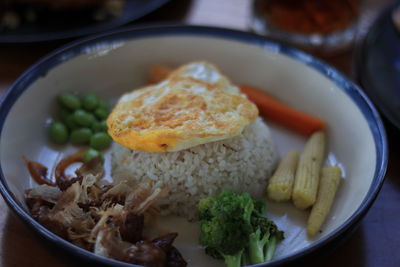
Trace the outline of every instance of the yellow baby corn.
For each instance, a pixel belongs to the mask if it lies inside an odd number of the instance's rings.
[[[325,147],[325,136],[324,132],[320,131],[315,133],[310,137],[300,158],[298,166],[296,172],[294,185],[292,198],[293,202],[296,207],[301,209],[305,209],[313,205],[316,199],[318,187],[320,176],[320,171],[323,159]]]
[[[292,193],[293,186],[294,182],[294,178],[298,162],[299,157],[298,152],[293,150],[288,152],[279,164],[273,176],[269,179],[269,183],[267,187],[267,192],[268,196],[271,200],[278,201],[285,201],[290,200]]]
[[[327,166],[322,168],[321,177],[320,183],[318,191],[317,199],[311,211],[308,221],[307,228],[307,232],[310,237],[314,236],[320,229],[326,218],[330,210],[336,193],[340,183],[341,177],[341,172],[340,168],[333,166]]]

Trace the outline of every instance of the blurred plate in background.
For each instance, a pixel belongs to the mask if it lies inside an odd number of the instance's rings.
[[[392,12],[398,5],[385,10],[374,23],[365,38],[358,52],[357,63],[358,73],[358,77],[365,91],[371,99],[378,107],[385,117],[398,128],[400,128],[400,32],[396,28],[392,20]]]
[[[94,19],[93,13],[86,12],[75,12],[71,13],[65,12],[58,12],[55,14],[48,14],[47,18],[40,17],[39,23],[21,24],[17,29],[0,29],[0,43],[23,43],[55,40],[83,36],[109,30],[138,19],[157,9],[170,0],[126,0],[120,16],[110,17],[100,21]]]

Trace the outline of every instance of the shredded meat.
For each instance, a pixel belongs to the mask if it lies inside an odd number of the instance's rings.
[[[118,259],[119,260],[130,263],[135,264],[151,267],[164,267],[167,259],[166,254],[163,249],[148,241],[143,240],[138,242],[134,245],[129,248],[122,258]]]
[[[100,255],[129,263],[153,267],[186,267],[186,262],[176,248],[172,245],[178,233],[171,233],[154,239],[150,241],[143,236],[143,231],[146,223],[158,214],[159,209],[154,203],[168,194],[168,189],[153,188],[152,183],[136,184],[131,181],[123,181],[117,184],[110,184],[102,180],[104,173],[101,161],[96,159],[82,165],[75,173],[76,177],[69,177],[65,176],[65,169],[72,163],[82,161],[82,151],[61,160],[55,170],[55,183],[44,183],[38,187],[26,191],[26,201],[33,218],[61,237],[80,247]],[[26,161],[28,168],[33,166],[35,171],[30,173],[39,174],[42,180],[47,179],[47,168],[39,163]]]
[[[43,165],[39,163],[31,161],[29,161],[24,158],[25,163],[32,178],[40,185],[44,184],[52,186],[54,185],[54,182],[50,180],[47,176],[48,168]]]
[[[182,256],[178,250],[173,245],[167,255],[167,258],[166,267],[186,267],[187,265],[187,263]]]
[[[120,221],[119,224],[119,228],[122,240],[132,243],[135,243],[143,239],[144,219],[144,214],[139,214],[129,213],[125,216],[125,220]]]
[[[167,253],[170,251],[173,242],[178,235],[177,233],[170,233],[163,236],[153,239],[152,242],[153,243],[162,249]]]

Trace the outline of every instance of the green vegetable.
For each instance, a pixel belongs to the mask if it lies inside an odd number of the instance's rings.
[[[79,110],[75,110],[74,114],[74,119],[77,124],[81,126],[90,127],[95,121],[95,117],[91,114],[81,109],[77,109]]]
[[[93,113],[88,113],[91,119],[91,126],[90,124],[91,127],[95,124],[99,122],[96,117]]]
[[[98,103],[98,108],[100,108],[107,111],[108,112],[110,108],[109,104],[106,100],[102,99],[99,98]]]
[[[106,133],[104,132],[97,132],[99,133],[95,133],[90,139],[90,147],[95,148],[93,149],[101,150],[109,147],[112,141],[111,137]]]
[[[72,114],[71,114],[66,118],[65,123],[69,130],[72,131],[80,127],[75,121],[74,115]]]
[[[70,138],[72,144],[79,145],[88,144],[91,138],[92,134],[92,133],[91,129],[87,128],[81,128],[73,131],[72,132]]]
[[[68,140],[68,130],[66,126],[63,123],[59,122],[53,122],[50,124],[49,131],[50,138],[54,143],[61,144],[65,144]]]
[[[102,154],[98,151],[94,149],[90,148],[85,152],[84,157],[84,162],[86,163],[90,161],[95,158],[100,157],[102,160],[103,162],[103,158]]]
[[[94,132],[107,132],[108,128],[107,127],[106,121],[104,120],[100,122],[95,122],[92,126],[93,133]]]
[[[83,108],[89,111],[95,110],[97,108],[99,100],[97,96],[98,95],[92,94],[86,94],[82,99]]]
[[[108,115],[108,111],[102,108],[97,108],[94,112],[95,115],[98,119],[103,120],[107,119]]]
[[[198,209],[200,221],[200,243],[206,247],[206,253],[215,258],[223,258],[227,267],[238,267],[244,264],[255,264],[267,261],[271,259],[275,250],[277,243],[283,239],[283,232],[279,231],[273,222],[264,217],[265,208],[263,202],[257,200],[253,200],[248,193],[236,194],[229,190],[225,190],[217,196],[203,199],[199,202]]]
[[[66,108],[62,107],[61,107],[59,111],[59,115],[62,121],[65,122],[66,122],[67,118],[72,114],[70,110]]]
[[[74,110],[78,109],[82,106],[78,97],[70,93],[67,93],[63,92],[65,93],[61,93],[58,95],[58,99],[60,103],[62,106],[72,110]]]

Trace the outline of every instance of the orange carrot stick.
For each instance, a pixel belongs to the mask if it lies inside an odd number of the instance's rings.
[[[148,78],[148,84],[154,84],[160,82],[168,77],[168,76],[172,71],[172,69],[164,65],[158,64],[156,64],[151,66],[149,71]]]
[[[325,125],[325,122],[311,115],[295,109],[281,102],[277,99],[265,92],[261,90],[248,85],[239,85],[241,90],[250,100],[256,104],[259,109],[261,114],[275,122],[280,124],[297,132],[308,136],[309,135],[316,131],[323,129]]]

